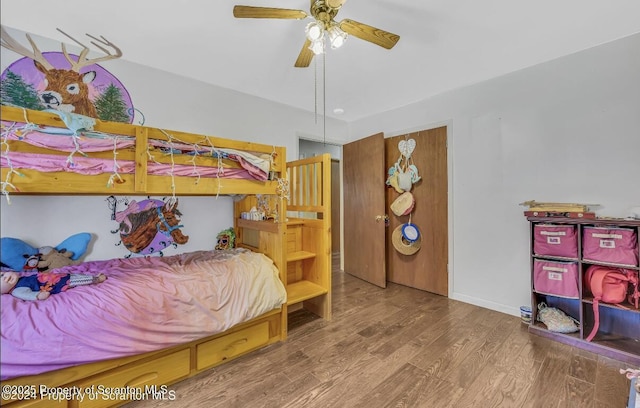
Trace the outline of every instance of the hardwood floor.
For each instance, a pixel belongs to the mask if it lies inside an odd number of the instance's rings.
[[[617,371],[626,364],[530,334],[518,318],[395,284],[382,289],[334,269],[333,280],[333,321],[326,322],[302,310],[290,314],[289,340],[262,349],[169,387],[176,395],[175,401],[144,401],[129,403],[127,407],[361,407],[576,407],[585,408],[626,407],[630,381]]]

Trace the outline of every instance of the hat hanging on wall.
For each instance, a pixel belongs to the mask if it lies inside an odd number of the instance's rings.
[[[411,223],[407,223],[397,226],[392,234],[392,242],[396,250],[403,255],[412,255],[419,251],[421,244],[421,235],[416,225]]]

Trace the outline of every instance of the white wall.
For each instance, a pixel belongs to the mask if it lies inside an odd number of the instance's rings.
[[[81,232],[90,232],[93,236],[92,243],[85,260],[93,260],[127,256],[131,253],[119,243],[120,235],[109,232],[118,229],[118,222],[111,220],[111,212],[105,197],[61,196],[22,196],[12,195],[10,206],[3,197],[1,207],[1,237],[13,237],[22,239],[34,246],[56,246],[69,236]],[[189,241],[175,249],[168,249],[162,252],[168,255],[189,251],[213,249],[216,244],[216,236],[222,230],[233,226],[232,214],[233,208],[231,199],[227,197],[180,197],[178,208],[182,214],[181,221],[183,234],[189,236]],[[128,197],[140,201],[147,197]],[[127,208],[123,204],[119,210]]]
[[[402,134],[409,130],[432,128],[443,123],[449,125],[450,245],[450,297],[516,315],[520,305],[529,304],[529,231],[520,202],[528,200],[601,204],[599,215],[626,216],[631,207],[640,205],[640,34],[623,39],[491,80],[443,94],[403,108],[350,123],[350,137],[354,140],[381,131],[387,136]]]
[[[295,108],[163,72],[126,61],[126,49],[123,58],[103,63],[102,67],[118,78],[127,89],[135,107],[144,113],[145,125],[170,130],[177,130],[287,147],[287,160],[296,160],[298,156],[298,135],[303,134],[310,138],[324,139],[323,121],[317,121],[314,114]],[[0,236],[21,238],[36,246],[55,245],[76,232],[89,232],[95,235],[93,248],[85,259],[90,260],[124,256],[130,253],[123,248],[114,246],[118,239],[110,231],[118,226],[111,220],[105,197],[73,196],[75,197],[29,196],[11,195],[11,206],[3,197],[0,204]],[[189,242],[176,251],[168,249],[167,254],[192,250],[213,248],[218,231],[233,225],[232,214],[232,200],[228,197],[182,197],[178,208],[183,214],[184,233],[190,236]],[[348,128],[345,122],[327,118],[326,127],[327,140],[342,142],[346,140]],[[37,36],[32,36],[41,51],[59,51],[59,42]],[[0,66],[2,72],[21,56],[1,47]],[[10,35],[28,47],[24,32],[5,27]],[[68,51],[78,53],[78,47],[68,44]],[[215,66],[211,68],[211,75],[216,75]],[[134,122],[141,120],[139,115]]]

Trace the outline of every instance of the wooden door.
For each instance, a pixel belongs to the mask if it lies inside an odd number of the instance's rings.
[[[411,192],[414,196],[416,203],[411,215],[411,222],[417,226],[421,234],[421,246],[419,251],[412,255],[404,255],[396,251],[392,243],[392,234],[395,228],[409,221],[409,216],[397,216],[389,209],[390,220],[387,236],[387,279],[391,282],[397,283],[438,294],[448,297],[448,192],[447,161],[447,127],[441,127],[385,139],[385,151],[387,169],[397,161],[400,155],[398,144],[401,140],[412,139],[416,140],[416,147],[412,155],[412,159],[418,170],[421,180],[414,184]],[[394,188],[387,188],[387,208],[399,194]]]
[[[385,182],[386,176],[383,133],[381,133],[343,145],[343,151],[344,237],[344,267],[346,272],[380,287],[386,287],[385,252]]]

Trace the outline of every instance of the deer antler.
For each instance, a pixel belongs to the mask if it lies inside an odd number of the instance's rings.
[[[38,62],[48,70],[53,69],[53,65],[46,60],[29,34],[27,32],[26,36],[32,47],[33,51],[29,50],[18,42],[8,34],[3,26],[0,26],[1,33],[1,37],[0,41],[2,46],[21,55],[32,59]]]
[[[88,59],[86,57],[90,49],[85,45],[61,30],[58,27],[57,30],[69,38],[83,48],[78,57],[78,61],[74,61],[70,56],[67,51],[64,43],[62,43],[62,50],[67,60],[70,62],[72,71],[77,72],[82,68],[89,65],[95,64],[102,61],[117,59],[123,55],[121,50],[114,44],[109,41],[104,37],[100,36],[101,40],[89,34],[85,34],[94,40],[90,42],[102,51],[107,55],[98,58]],[[115,50],[115,54],[111,54],[111,52],[97,43],[98,42]]]

